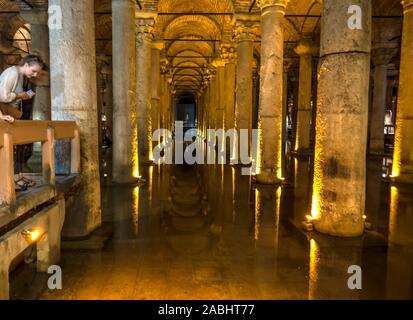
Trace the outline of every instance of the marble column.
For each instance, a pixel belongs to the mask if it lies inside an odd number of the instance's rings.
[[[151,77],[152,97],[151,103],[152,111],[152,132],[162,127],[161,126],[161,115],[162,117],[161,108],[161,52],[164,47],[164,43],[161,41],[156,41],[152,43],[152,73]]]
[[[282,117],[283,113],[283,78],[284,26],[283,27],[285,11],[288,1],[265,0],[257,2],[261,8],[261,21],[262,25],[261,38],[261,55],[260,88],[259,125],[260,131],[258,163],[259,173],[257,177],[257,182],[267,184],[274,184],[283,182],[282,163],[282,127],[283,121]]]
[[[210,82],[209,93],[209,110],[208,129],[216,129],[216,116],[217,97],[217,82],[216,71],[214,70],[212,71],[211,72]]]
[[[225,130],[235,129],[235,99],[236,77],[236,48],[232,45],[225,45],[222,49],[221,53],[225,63],[225,73],[224,96],[225,122]],[[230,145],[228,140],[227,142],[226,148],[227,154],[234,156],[231,149],[230,151]]]
[[[298,113],[297,114],[297,128],[295,145],[294,150],[299,153],[308,153],[310,149],[311,120],[312,120],[311,108],[312,90],[312,58],[316,51],[310,40],[306,39],[301,39],[294,51],[300,56],[299,79]]]
[[[225,109],[224,105],[225,101],[224,102],[225,90],[225,62],[221,59],[217,59],[214,63],[216,67],[216,88],[217,90],[216,95],[217,99],[216,110],[216,120],[215,127],[218,129],[224,129],[225,125]]]
[[[369,148],[370,154],[374,154],[383,155],[384,151],[384,122],[387,98],[387,71],[388,65],[392,57],[391,52],[386,48],[378,48],[372,51],[372,59],[374,66],[374,86],[370,130],[370,144]]]
[[[413,55],[413,0],[402,0],[404,11],[402,42],[400,66],[400,74],[396,126],[393,166],[393,175],[398,181],[402,182],[413,183],[413,107],[412,103],[413,99],[413,65],[411,59]]]
[[[49,6],[61,6],[63,29],[50,29],[50,56],[51,76],[52,119],[76,121],[80,131],[81,147],[81,164],[80,173],[81,183],[77,191],[76,197],[66,202],[67,212],[62,235],[66,237],[84,237],[101,225],[101,203],[99,169],[99,157],[97,107],[95,36],[94,13],[94,0],[49,0]]]
[[[236,86],[235,119],[235,129],[239,131],[241,129],[248,129],[251,134],[252,127],[252,118],[253,98],[252,94],[253,80],[252,78],[253,74],[253,58],[256,22],[254,21],[244,20],[238,19],[235,25],[235,37],[238,43],[237,56]]]
[[[21,15],[31,26],[31,41],[32,47],[31,52],[39,55],[48,66],[50,62],[49,35],[48,20],[48,11],[42,10],[34,9],[29,11],[22,11]],[[36,95],[33,101],[33,120],[51,120],[51,107],[50,84],[50,76],[49,72],[42,72],[41,77],[35,80],[36,89],[35,87]]]
[[[348,9],[354,2],[350,0],[324,0],[321,34],[316,131],[316,137],[313,194],[312,205],[312,216],[315,229],[320,232],[336,236],[349,237],[355,237],[363,234],[364,226],[366,183],[366,158],[370,65],[371,37],[371,19],[372,9],[370,0],[359,0],[358,4],[362,10],[362,29],[350,29],[347,24],[348,14]]]
[[[140,164],[147,164],[151,163],[152,154],[152,109],[151,105],[152,91],[152,84],[151,80],[152,68],[151,60],[152,56],[152,44],[154,37],[154,18],[137,18],[136,22],[137,30],[136,52],[137,74],[136,92],[137,96],[138,139],[139,153]]]
[[[113,151],[113,161],[112,165],[113,179],[114,183],[134,183],[139,175],[137,124],[136,95],[136,74],[135,33],[135,2],[132,0],[112,0],[112,28],[113,38],[112,42],[113,50]]]

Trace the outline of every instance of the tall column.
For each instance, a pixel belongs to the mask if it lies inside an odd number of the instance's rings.
[[[297,116],[297,130],[294,150],[299,153],[306,153],[310,151],[311,117],[312,119],[311,110],[312,86],[312,57],[316,52],[310,40],[306,39],[301,39],[294,51],[300,56],[299,79],[298,113]]]
[[[217,59],[214,63],[216,67],[216,104],[216,118],[215,127],[218,129],[223,129],[225,125],[225,114],[224,99],[225,91],[224,93],[225,85],[225,62],[221,59]]]
[[[413,183],[413,107],[412,103],[413,99],[413,66],[411,62],[411,58],[413,54],[413,0],[403,0],[404,16],[401,53],[400,72],[399,88],[397,112],[393,166],[393,175],[398,181],[403,182]]]
[[[152,132],[160,128],[162,112],[161,107],[161,52],[164,47],[164,43],[160,41],[155,41],[152,45],[152,75],[151,79],[152,97]]]
[[[112,27],[113,39],[112,41],[113,51],[113,158],[112,170],[113,170],[113,181],[117,183],[133,183],[139,175],[137,124],[136,95],[136,72],[135,35],[133,31],[135,28],[135,2],[132,0],[112,0]]]
[[[315,229],[320,232],[332,235],[348,237],[361,235],[364,230],[364,224],[366,181],[366,156],[368,113],[371,37],[371,17],[372,9],[370,0],[359,0],[358,4],[362,11],[362,29],[349,29],[347,21],[349,7],[355,3],[351,0],[324,0],[322,21],[319,72],[314,173],[312,208],[312,216]]]
[[[48,11],[34,9],[33,10],[20,12],[22,16],[31,26],[31,35],[32,53],[38,54],[48,66],[50,63],[49,37],[48,18]],[[50,76],[49,72],[43,72],[40,78],[36,79],[36,95],[33,102],[33,120],[51,120],[51,107],[50,84]]]
[[[137,73],[137,81],[136,85],[137,103],[138,131],[139,160],[141,164],[147,164],[151,162],[152,144],[152,109],[151,105],[152,91],[152,85],[151,81],[152,67],[151,61],[152,55],[152,42],[154,38],[154,18],[140,18],[138,17],[136,21],[137,29],[136,53]]]
[[[236,48],[232,46],[227,46],[222,49],[222,56],[224,60],[225,64],[225,75],[224,98],[225,120],[225,129],[227,130],[235,128],[235,101],[236,69]]]
[[[252,110],[253,98],[252,93],[253,57],[255,33],[254,32],[255,22],[251,21],[238,19],[235,26],[235,36],[238,43],[237,56],[236,91],[235,118],[235,127],[238,131],[241,129],[248,129],[251,133],[252,123]]]
[[[214,70],[212,71],[211,72],[210,80],[209,95],[209,117],[208,121],[209,125],[208,124],[208,129],[216,129],[216,117],[217,95],[217,82],[216,71]]]
[[[261,46],[260,99],[259,113],[260,143],[258,159],[259,174],[256,182],[268,184],[278,183],[282,182],[282,149],[283,81],[283,61],[284,43],[283,26],[285,11],[288,0],[279,1],[275,0],[262,0],[258,2],[261,9],[262,30],[261,34],[262,42]]]
[[[225,130],[235,129],[235,99],[236,77],[236,48],[232,44],[228,44],[223,46],[221,50],[221,54],[224,60],[225,64],[225,77],[224,92],[225,126]],[[227,139],[226,148],[226,153],[233,157],[236,155],[233,154],[234,150],[230,150],[230,143]]]
[[[387,72],[388,64],[392,56],[388,48],[379,48],[375,50],[374,49],[372,58],[375,69],[374,72],[374,82],[373,103],[371,116],[370,139],[370,154],[376,154],[383,155],[384,149],[384,122],[387,98]]]
[[[65,220],[63,235],[67,237],[83,237],[101,225],[101,205],[99,167],[98,123],[97,118],[96,67],[95,42],[94,9],[94,0],[49,0],[49,6],[57,6],[61,7],[63,28],[50,30],[51,95],[52,99],[52,120],[67,120],[76,121],[80,131],[81,145],[81,167],[80,171],[81,183],[77,193],[76,200],[67,202],[68,213]]]

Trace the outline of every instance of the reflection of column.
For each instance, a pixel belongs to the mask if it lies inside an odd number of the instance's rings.
[[[69,120],[76,121],[80,131],[81,143],[81,183],[75,201],[67,202],[69,212],[66,216],[63,234],[68,237],[80,237],[88,234],[100,225],[101,219],[98,130],[96,91],[96,69],[94,11],[94,0],[49,0],[49,6],[59,6],[62,10],[62,21],[64,28],[50,30],[51,91],[53,111],[53,120]],[[72,67],[76,65],[76,71]]]
[[[138,18],[136,22],[137,28],[136,54],[137,72],[137,81],[136,85],[137,103],[138,133],[139,159],[141,164],[146,164],[150,162],[152,149],[152,115],[151,100],[152,96],[151,75],[152,67],[151,63],[152,51],[152,42],[154,38],[154,19],[144,19]]]
[[[161,50],[163,50],[164,46],[163,42],[157,41],[152,44],[152,76],[151,80],[152,94],[152,132],[160,128],[161,118],[161,98],[160,94],[161,90],[161,73],[160,75],[161,69]]]
[[[410,188],[400,188],[392,186],[391,188],[390,211],[390,216],[388,238],[389,244],[387,254],[387,270],[386,289],[388,299],[411,299],[411,287],[413,279],[413,272],[412,268],[413,262],[413,255],[411,249],[413,242],[412,236],[413,214],[413,201]]]
[[[257,177],[257,182],[270,184],[281,182],[283,178],[282,173],[282,135],[283,85],[283,62],[284,42],[283,27],[285,11],[288,0],[259,0],[258,3],[261,8],[261,21],[262,27],[261,38],[261,56],[260,89],[259,126],[261,130],[260,135],[260,141],[258,165],[260,173]]]
[[[362,10],[364,24],[362,30],[353,30],[348,27],[346,21],[348,8],[353,4],[353,0],[324,0],[324,12],[322,18],[321,46],[319,70],[317,120],[314,175],[312,215],[315,220],[314,225],[317,231],[338,236],[360,236],[364,230],[364,226],[366,174],[366,154],[368,115],[368,105],[371,35],[371,0],[362,0],[358,2]],[[332,85],[334,82],[341,85]]]
[[[294,51],[300,56],[299,85],[298,110],[297,119],[297,129],[295,145],[295,151],[300,152],[308,152],[310,148],[311,118],[311,109],[312,87],[312,57],[316,52],[310,41],[311,40],[303,39],[298,44]]]
[[[404,9],[402,44],[400,66],[400,75],[397,114],[395,139],[393,169],[393,175],[402,181],[413,183],[413,139],[412,135],[413,129],[413,103],[413,65],[410,58],[413,56],[413,33],[410,31],[413,30],[413,0],[403,0],[402,2]]]
[[[137,124],[136,103],[136,70],[135,41],[134,32],[129,32],[135,28],[134,18],[135,14],[135,6],[134,1],[112,0],[113,22],[112,20],[113,44],[113,131],[113,162],[112,166],[113,174],[113,180],[118,183],[126,183],[133,182],[139,175]]]
[[[49,39],[48,16],[47,11],[33,9],[33,10],[20,12],[22,16],[31,26],[31,37],[32,53],[38,54],[48,66],[50,61],[49,54]],[[34,97],[33,108],[33,120],[51,120],[51,109],[50,86],[50,74],[44,71],[42,75],[39,79],[35,80],[36,88],[36,96]]]
[[[355,273],[349,274],[348,272],[349,266],[362,266],[363,248],[363,240],[360,238],[342,240],[346,244],[338,245],[333,241],[327,241],[331,239],[320,238],[316,236],[310,240],[309,257],[309,289],[308,300],[324,300],[328,299],[339,300],[343,299],[358,300],[363,292],[362,290],[351,290],[348,286],[348,279]],[[362,287],[364,290],[363,276],[362,272]],[[362,271],[369,272],[362,269]]]
[[[373,104],[371,116],[370,139],[370,154],[383,154],[384,150],[384,121],[387,98],[387,67],[392,55],[388,48],[380,48],[373,51],[372,59],[375,67],[374,76],[374,83]]]
[[[253,101],[252,92],[253,59],[254,45],[254,41],[255,37],[254,30],[255,23],[250,21],[238,20],[235,27],[235,34],[238,44],[237,56],[236,87],[235,121],[236,128],[239,132],[240,129],[248,129],[251,133],[252,123],[252,105]]]

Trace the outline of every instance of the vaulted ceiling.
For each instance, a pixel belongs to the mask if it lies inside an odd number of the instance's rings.
[[[241,13],[260,14],[255,0],[140,0],[137,7],[137,11],[149,11],[159,13],[156,22],[156,37],[165,41],[165,47],[164,58],[169,60],[169,65],[179,68],[172,69],[174,84],[192,93],[201,84],[206,71],[212,67],[213,60],[220,51],[222,42],[231,42],[233,37],[232,24],[234,13]],[[290,0],[287,9],[285,28],[285,54],[289,57],[295,57],[294,47],[297,40],[304,36],[318,39],[320,19],[322,8],[322,0]],[[0,0],[0,11],[9,13],[1,13],[0,28],[2,35],[0,39],[0,50],[5,38],[9,39],[14,38],[16,31],[26,22],[18,15],[18,11],[36,8],[47,9],[47,0]],[[96,49],[98,54],[110,56],[112,51],[111,36],[112,21],[111,16],[111,0],[95,0]],[[386,40],[400,41],[401,19],[396,18],[392,19],[375,17],[374,22],[375,34],[384,32]],[[374,16],[398,16],[402,14],[400,0],[372,0]],[[255,44],[255,57],[259,59],[260,44],[258,31],[257,40]],[[192,14],[183,16],[181,13]],[[191,82],[196,84],[190,86]]]

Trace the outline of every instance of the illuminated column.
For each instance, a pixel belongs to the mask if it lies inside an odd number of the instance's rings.
[[[208,129],[215,129],[216,123],[216,118],[217,98],[217,82],[216,71],[214,70],[212,71],[211,72],[210,80],[209,95],[209,116],[208,123],[209,121]]]
[[[138,129],[139,160],[141,164],[148,164],[151,162],[152,142],[152,109],[151,105],[152,91],[152,84],[151,80],[152,68],[151,60],[152,56],[152,42],[154,38],[154,18],[140,18],[138,17],[136,21],[137,32],[136,43],[136,62],[137,66],[136,71],[136,79],[137,109]]]
[[[151,80],[152,94],[152,105],[151,103],[152,111],[152,132],[160,128],[161,116],[162,116],[161,111],[161,99],[160,95],[161,91],[161,77],[160,79],[161,73],[161,52],[164,47],[164,43],[160,41],[155,41],[152,45],[152,76]]]
[[[242,20],[242,17],[237,17],[237,21],[235,25],[235,37],[238,42],[237,56],[236,87],[235,119],[235,127],[238,131],[241,129],[248,129],[251,133],[252,123],[252,105],[253,101],[252,90],[253,85],[252,81],[253,69],[253,57],[255,33],[256,22],[247,20]]]
[[[112,0],[112,25],[113,39],[112,41],[113,51],[113,158],[112,170],[113,170],[113,181],[117,183],[129,183],[134,182],[139,175],[137,124],[136,97],[136,74],[135,35],[133,31],[135,28],[135,2],[131,0]]]
[[[213,63],[216,67],[216,90],[217,88],[216,95],[216,120],[215,125],[216,129],[223,129],[225,125],[225,114],[224,99],[225,91],[224,93],[225,87],[225,64],[222,59],[218,59]]]
[[[374,88],[371,118],[370,137],[370,153],[382,155],[384,151],[384,123],[387,95],[387,67],[392,57],[391,52],[386,48],[377,48],[373,53],[372,60],[375,68],[374,73]]]
[[[324,10],[322,20],[318,91],[315,156],[312,213],[315,229],[320,232],[332,235],[348,237],[361,235],[364,230],[364,224],[366,181],[366,156],[368,113],[371,37],[371,0],[358,1],[362,15],[362,29],[351,29],[348,25],[348,8],[355,3],[351,0],[324,0]]]
[[[101,206],[99,164],[98,124],[97,115],[96,68],[94,12],[94,0],[49,0],[49,6],[57,6],[61,7],[63,29],[50,29],[51,96],[52,100],[52,120],[75,120],[80,131],[81,147],[81,167],[80,171],[81,183],[76,192],[76,201],[68,201],[64,228],[62,234],[67,237],[84,237],[101,225]]]
[[[48,16],[47,11],[41,10],[33,10],[20,12],[22,16],[31,26],[31,36],[32,52],[40,55],[43,60],[48,66],[50,64],[49,39]],[[51,108],[50,85],[50,74],[47,72],[43,72],[41,77],[35,80],[36,90],[36,95],[33,102],[33,120],[51,120]]]
[[[225,63],[225,81],[224,98],[225,120],[225,130],[235,129],[235,97],[236,75],[236,48],[231,45],[226,45],[221,48],[221,53]],[[230,148],[229,141],[227,141],[227,154],[232,154]]]
[[[282,183],[282,129],[283,121],[282,117],[283,111],[283,61],[284,43],[283,26],[285,10],[288,0],[279,1],[275,0],[258,1],[262,14],[261,49],[260,93],[259,119],[260,137],[260,144],[257,162],[260,171],[257,177],[257,182],[267,184]]]
[[[395,138],[394,154],[393,165],[393,175],[398,181],[403,182],[413,183],[413,96],[413,67],[411,59],[413,55],[413,0],[404,0],[402,2],[404,9],[404,16],[401,55],[399,88]]]
[[[311,110],[312,86],[312,58],[316,51],[309,40],[303,39],[298,44],[294,51],[300,56],[299,85],[298,107],[297,122],[297,129],[295,145],[295,151],[299,153],[305,153],[310,151],[311,117],[312,119]]]

